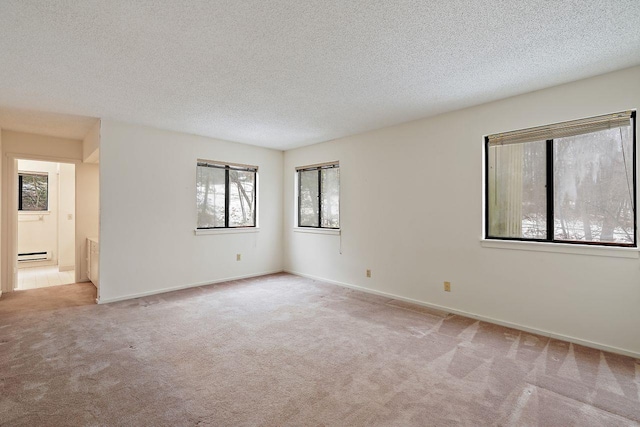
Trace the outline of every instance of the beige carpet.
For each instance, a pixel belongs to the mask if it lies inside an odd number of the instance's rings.
[[[11,293],[0,300],[0,426],[66,425],[231,426],[244,425],[291,426],[518,425],[636,425],[640,420],[640,363],[636,360],[456,316],[439,313],[283,273],[99,306],[92,304],[95,289],[87,283]]]

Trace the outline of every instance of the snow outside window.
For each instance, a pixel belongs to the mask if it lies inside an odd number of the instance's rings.
[[[623,246],[636,246],[635,111],[594,118],[591,124],[585,119],[571,129],[573,121],[536,129],[489,136],[486,142],[486,238],[524,240]]]

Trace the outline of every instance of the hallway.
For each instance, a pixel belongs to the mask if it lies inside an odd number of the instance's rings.
[[[58,270],[58,266],[31,267],[18,269],[18,280],[16,290],[23,290],[70,284],[75,283],[75,270],[71,270],[60,272]]]

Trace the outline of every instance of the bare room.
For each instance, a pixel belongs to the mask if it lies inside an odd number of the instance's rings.
[[[640,254],[638,243],[638,108],[640,104],[640,2],[628,0],[543,1],[257,1],[111,0],[86,2],[5,0],[0,6],[0,425],[98,425],[441,426],[458,425],[623,426],[640,424]]]

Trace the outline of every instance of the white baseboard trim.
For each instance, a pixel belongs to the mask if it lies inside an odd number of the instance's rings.
[[[390,293],[371,289],[360,286],[337,281],[285,269],[284,272],[352,289],[376,295],[390,298],[411,303],[422,306],[439,310],[490,323],[556,339],[600,350],[640,359],[640,353],[633,351],[577,338],[570,336],[548,331],[522,325],[456,309],[400,296]]]
[[[270,271],[257,273],[226,278],[187,284],[166,288],[137,293],[127,295],[113,298],[106,298],[102,297],[95,300],[99,304],[103,304],[121,301],[143,297],[159,294],[195,287],[210,285],[224,282],[244,279],[279,273],[283,272],[283,270],[274,270]]]
[[[58,268],[59,272],[70,271],[75,269],[75,265],[72,265],[62,266],[60,264]]]
[[[22,261],[18,262],[18,269],[26,268],[55,266],[58,264],[58,260],[43,260],[39,261]]]

